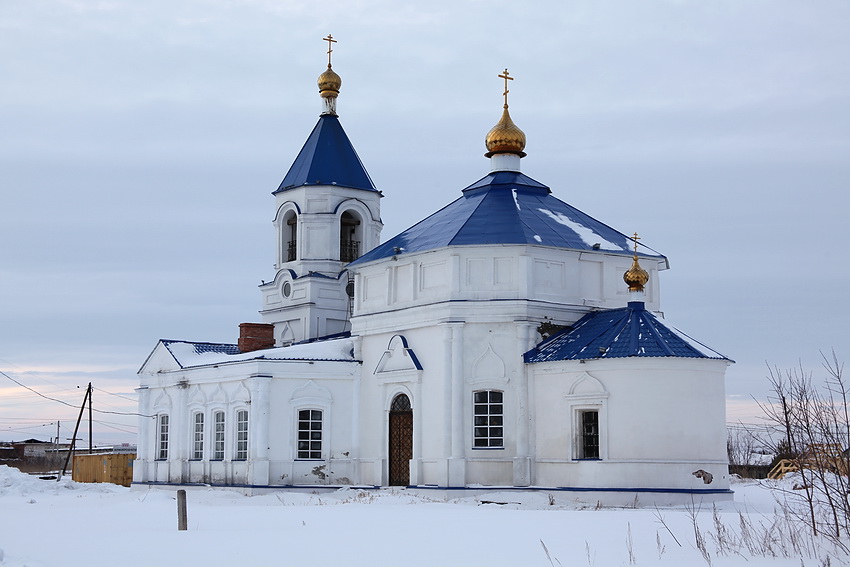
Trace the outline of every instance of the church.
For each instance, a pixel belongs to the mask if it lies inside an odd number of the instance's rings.
[[[658,274],[668,268],[668,258],[558,199],[550,188],[520,171],[527,137],[509,115],[507,70],[499,76],[505,84],[502,115],[484,139],[490,171],[461,190],[457,199],[394,237],[381,242],[380,191],[376,188],[336,115],[342,81],[331,66],[333,37],[328,36],[328,65],[317,81],[323,112],[274,194],[275,276],[260,286],[262,323],[241,323],[236,345],[161,339],[140,369],[138,454],[134,466],[134,485],[213,485],[247,491],[304,487],[395,486],[451,490],[533,489],[592,503],[671,502],[730,498],[725,429],[725,369],[732,361],[663,321]]]

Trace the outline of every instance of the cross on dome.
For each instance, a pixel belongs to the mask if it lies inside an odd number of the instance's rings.
[[[649,274],[639,265],[637,249],[639,237],[636,231],[633,238],[634,244],[634,253],[632,266],[624,273],[623,277],[624,281],[629,287],[630,292],[644,293],[644,287],[649,279]]]
[[[503,73],[497,76],[503,78],[505,83],[503,97],[504,95],[504,108],[508,108],[508,93],[510,92],[508,88],[508,80],[514,80],[514,77],[509,76],[509,72],[506,67]]]
[[[525,157],[524,149],[526,144],[526,137],[523,131],[513,123],[508,111],[508,81],[513,79],[506,68],[498,77],[504,79],[504,98],[503,113],[501,119],[488,133],[485,138],[485,144],[488,151],[484,156],[490,158],[501,155],[511,155],[520,157]],[[509,167],[518,171],[518,160],[515,165]],[[496,158],[503,162],[505,158]],[[508,158],[513,160],[516,158]]]
[[[328,34],[327,38],[323,38],[323,40],[328,42],[328,52],[327,50],[328,58],[328,67],[331,68],[331,55],[333,51],[332,43],[337,43],[337,40],[333,39],[332,35]]]
[[[333,49],[332,44],[338,42],[329,33],[323,40],[328,42],[328,63],[327,68],[319,77],[317,81],[318,86],[323,102],[324,107],[322,115],[336,115],[336,98],[338,97],[342,81],[340,76],[332,70],[331,59]]]

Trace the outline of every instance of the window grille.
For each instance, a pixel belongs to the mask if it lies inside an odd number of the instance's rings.
[[[197,460],[203,459],[204,429],[204,415],[201,411],[194,414],[193,429],[193,446],[192,459]]]
[[[341,240],[340,245],[340,260],[344,262],[351,262],[355,260],[359,257],[359,250],[360,242],[353,240]]]
[[[166,460],[168,457],[169,425],[169,417],[166,413],[159,416],[159,441],[158,460]]]
[[[580,415],[581,422],[580,427],[581,438],[580,441],[580,458],[585,459],[599,459],[599,430],[598,411],[583,411]]]
[[[322,459],[322,410],[299,410],[298,415],[297,459],[318,460]]]
[[[237,415],[236,449],[235,459],[240,460],[246,460],[248,456],[248,410],[238,410]]]
[[[480,391],[474,393],[474,425],[473,448],[503,448],[504,444],[503,413],[503,391]]]
[[[214,428],[214,442],[212,460],[223,460],[225,453],[225,415],[223,411],[218,411],[213,414]]]

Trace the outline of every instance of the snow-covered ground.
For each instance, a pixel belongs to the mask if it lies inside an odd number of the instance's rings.
[[[177,531],[176,490],[131,489],[107,484],[86,484],[40,480],[0,465],[0,566],[114,566],[129,567],[158,565],[251,566],[280,565],[384,566],[392,565],[451,566],[582,566],[658,565],[673,566],[804,566],[838,565],[850,561],[849,557],[829,551],[827,544],[804,537],[805,527],[788,525],[770,487],[753,482],[735,483],[735,500],[718,505],[717,517],[729,530],[718,529],[710,505],[696,514],[708,558],[697,547],[692,515],[686,507],[661,509],[598,509],[552,505],[544,493],[499,494],[440,501],[402,489],[371,491],[346,489],[324,494],[278,493],[249,497],[223,490],[202,488],[188,490],[188,531]],[[742,519],[748,526],[749,537],[742,537]],[[482,504],[482,500],[514,502],[506,504]],[[765,555],[751,550],[770,546]],[[802,547],[793,551],[795,537]]]

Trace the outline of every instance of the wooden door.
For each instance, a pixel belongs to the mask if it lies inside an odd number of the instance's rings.
[[[409,398],[403,394],[399,394],[393,400],[389,416],[389,441],[388,445],[389,451],[389,486],[407,486],[410,482],[410,461],[413,457],[413,413]]]

